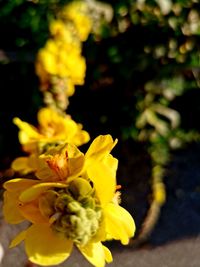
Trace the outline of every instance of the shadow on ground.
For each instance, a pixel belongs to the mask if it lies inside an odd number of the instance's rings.
[[[145,245],[156,246],[160,246],[181,239],[196,237],[200,234],[200,144],[192,143],[183,149],[172,152],[171,156],[171,160],[166,170],[164,181],[166,186],[167,194],[167,200],[164,206],[162,207],[159,219],[148,241]],[[126,207],[135,219],[137,228],[136,237],[141,227],[146,215],[149,206],[151,193],[149,177],[150,173],[149,158],[139,147],[134,147],[134,144],[128,143],[122,154],[124,159],[120,160],[118,176],[124,190],[122,193],[125,197],[122,205]],[[135,154],[131,157],[131,151]]]

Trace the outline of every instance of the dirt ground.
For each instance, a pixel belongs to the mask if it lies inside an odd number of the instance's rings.
[[[114,267],[156,267],[200,267],[200,145],[195,143],[190,145],[186,148],[175,152],[172,155],[171,161],[165,175],[165,182],[167,190],[167,199],[166,203],[162,208],[159,219],[154,229],[147,242],[138,247],[134,247],[134,238],[131,243],[133,246],[123,246],[118,242],[111,242],[106,244],[111,250],[115,261],[107,266]],[[128,209],[135,219],[138,233],[142,227],[145,216],[149,206],[149,201],[150,187],[147,178],[149,174],[148,157],[141,152],[137,157],[129,157],[129,163],[126,156],[120,162],[118,175],[122,188],[122,193],[125,197],[122,200],[122,205]],[[27,263],[26,255],[24,253],[23,244],[13,249],[8,249],[9,242],[24,225],[9,225],[5,223],[1,214],[0,235],[0,267],[25,267]],[[66,267],[87,267],[91,266],[80,254],[77,250],[74,251],[68,260],[59,266]],[[137,155],[137,148],[132,147],[129,145],[126,149],[126,153],[130,153],[134,148],[134,154]]]

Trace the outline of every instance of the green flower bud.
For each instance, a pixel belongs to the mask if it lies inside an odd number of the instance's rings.
[[[81,196],[85,196],[90,195],[92,194],[93,190],[91,186],[88,181],[82,178],[78,178],[74,180],[70,183],[69,187],[69,191],[71,192],[75,199],[76,199]]]
[[[59,189],[57,192],[58,196],[54,203],[55,212],[59,212],[59,216],[55,220],[52,225],[53,229],[67,238],[72,240],[78,245],[83,246],[97,233],[101,223],[102,218],[102,214],[101,209],[97,200],[94,196],[94,191],[92,187],[88,181],[81,178],[77,178],[70,183],[68,188],[64,189]]]

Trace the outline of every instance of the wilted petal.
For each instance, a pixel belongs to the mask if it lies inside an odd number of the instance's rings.
[[[40,224],[42,225],[32,225],[27,231],[25,242],[25,249],[30,261],[39,265],[46,266],[55,265],[60,263],[67,259],[70,256],[72,249],[73,244],[72,241],[62,238],[54,232],[52,230],[48,225],[44,224]]]

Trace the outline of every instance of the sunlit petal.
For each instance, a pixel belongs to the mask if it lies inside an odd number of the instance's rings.
[[[112,135],[100,135],[93,141],[85,155],[87,159],[100,160],[101,160],[107,155],[108,155],[113,148],[116,144],[117,142],[117,138],[114,142],[113,140],[111,136]]]
[[[134,236],[135,230],[135,224],[133,219],[129,212],[120,206],[112,203],[109,203],[106,207],[104,211],[105,211],[105,215],[106,227],[108,234],[113,238],[121,241],[124,245],[128,244],[130,238]]]
[[[105,257],[106,262],[109,263],[113,261],[113,259],[112,255],[110,251],[107,247],[103,245],[103,246]]]
[[[115,158],[110,154],[108,154],[103,160],[103,162],[110,170],[114,178],[116,175],[116,174],[118,166],[118,160]]]
[[[103,246],[100,241],[96,243],[89,243],[85,246],[83,247],[79,247],[79,249],[86,259],[92,264],[97,267],[104,267],[105,265],[105,254]]]
[[[62,238],[54,232],[53,232],[51,228],[46,225],[41,224],[43,225],[32,225],[27,231],[25,242],[25,249],[30,261],[37,264],[44,266],[46,266],[55,265],[60,263],[67,259],[70,255],[73,246],[72,241]]]
[[[90,179],[94,184],[94,187],[96,191],[98,197],[101,202],[102,206],[106,205],[107,203],[111,201],[114,195],[116,187],[116,181],[115,177],[113,177],[111,172],[108,168],[108,167],[103,164],[99,162],[98,163],[91,165],[88,167],[87,172]]]

